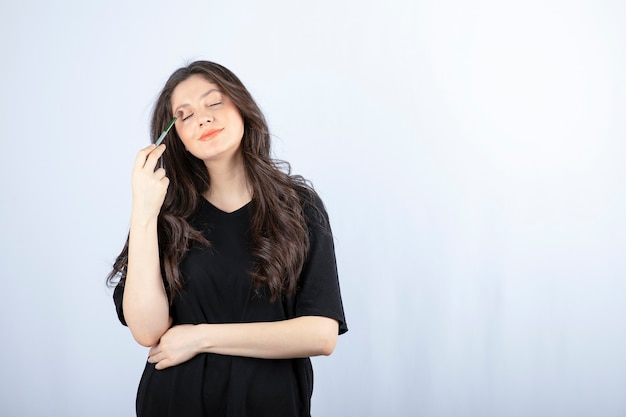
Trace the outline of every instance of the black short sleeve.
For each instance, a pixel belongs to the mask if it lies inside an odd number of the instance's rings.
[[[295,316],[322,316],[332,318],[339,322],[339,334],[343,334],[348,330],[344,314],[340,291],[333,238],[327,213],[321,200],[317,195],[313,194],[307,200],[303,206],[309,232],[310,242],[310,249],[299,280],[299,288],[295,297]]]
[[[321,316],[338,320],[340,335],[347,331],[338,280],[333,238],[323,203],[314,192],[303,188],[300,197],[309,234],[309,251],[298,280],[298,287],[295,293],[271,302],[268,287],[257,292],[248,272],[254,264],[250,250],[250,228],[253,204],[249,204],[232,213],[223,212],[204,199],[200,200],[197,211],[190,219],[190,225],[206,235],[212,247],[192,246],[180,264],[179,269],[185,281],[184,287],[173,297],[170,310],[174,324],[255,322],[279,321],[302,316]],[[181,416],[224,415],[227,409],[229,415],[244,416],[310,416],[310,405],[313,388],[313,374],[310,358],[268,359],[212,354],[199,355],[174,367],[157,371],[153,364],[147,363],[141,378],[136,401],[138,416]],[[113,297],[119,319],[126,325],[123,310],[124,282],[115,288]]]
[[[113,295],[113,299],[115,304],[117,314],[120,321],[125,327],[127,324],[124,317],[122,305],[123,301],[123,297],[124,287],[123,282],[121,282],[116,285]]]

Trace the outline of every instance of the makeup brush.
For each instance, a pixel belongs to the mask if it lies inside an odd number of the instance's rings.
[[[155,143],[156,146],[158,147],[165,138],[167,134],[174,124],[177,119],[177,116],[175,116],[171,121],[164,131],[161,134]]]

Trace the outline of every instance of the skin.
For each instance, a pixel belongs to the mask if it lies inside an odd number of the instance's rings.
[[[155,170],[158,159],[167,148],[163,143],[158,147],[152,145],[139,151],[134,164],[132,177],[133,199],[130,230],[128,271],[124,291],[123,309],[128,326],[137,342],[150,348],[148,361],[155,364],[156,369],[163,369],[183,363],[200,353],[212,353],[270,359],[305,357],[331,354],[335,347],[338,335],[338,322],[327,317],[307,316],[275,322],[183,325],[172,326],[167,296],[160,273],[157,234],[157,219],[170,182],[163,169]],[[216,85],[195,74],[178,85],[173,92],[171,104],[178,119],[175,126],[178,134],[187,150],[205,163],[211,179],[211,187],[203,197],[222,210],[230,213],[248,203],[252,197],[243,166],[241,147],[244,125],[239,111],[229,98],[218,90]],[[208,132],[213,132],[207,137],[202,137]]]

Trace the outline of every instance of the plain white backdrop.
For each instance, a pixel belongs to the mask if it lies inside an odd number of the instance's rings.
[[[275,155],[290,162],[294,172],[310,178],[327,205],[335,235],[341,284],[349,329],[330,358],[315,358],[314,416],[626,416],[626,123],[626,6],[621,1],[462,1],[458,0],[322,1],[308,4],[285,1],[135,1],[32,1],[5,4],[0,29],[0,129],[0,274],[2,293],[0,305],[0,416],[133,416],[135,391],[147,354],[117,320],[105,278],[126,237],[130,206],[130,169],[137,150],[148,144],[148,121],[154,98],[171,72],[190,61],[207,58],[231,68],[247,85],[266,114],[275,140]]]

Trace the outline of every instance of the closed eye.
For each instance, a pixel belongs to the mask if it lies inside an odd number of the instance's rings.
[[[212,107],[222,104],[222,102],[215,102],[217,103],[210,104],[209,107]]]
[[[194,115],[193,113],[189,115],[184,117],[184,118],[181,119],[184,121],[185,121],[193,116]]]

